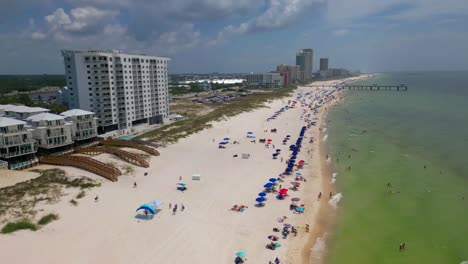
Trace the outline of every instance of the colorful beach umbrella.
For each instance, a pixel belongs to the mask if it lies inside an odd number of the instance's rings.
[[[275,178],[271,178],[268,180],[272,183],[276,182],[278,180]]]
[[[224,142],[219,142],[220,145],[224,145],[228,143],[229,142],[226,142],[222,141]]]
[[[265,197],[267,194],[264,192],[260,192],[258,195],[261,197]]]
[[[240,251],[236,253],[236,256],[239,257],[243,258],[246,257],[246,252],[242,251]]]
[[[136,211],[141,210],[146,210],[152,214],[156,214],[156,210],[151,206],[148,204],[144,204],[140,206]]]
[[[257,200],[256,201],[260,203],[265,201],[265,198],[263,197],[259,197],[255,199]]]
[[[181,182],[180,182],[178,183],[177,184],[177,185],[182,186],[186,186],[186,184]]]
[[[288,189],[284,188],[283,188],[278,192],[282,193],[280,192],[288,192]]]
[[[267,139],[267,142],[272,142],[272,139]]]
[[[300,172],[296,172],[296,175],[301,176],[302,174]]]
[[[273,184],[269,182],[270,183],[267,183],[263,186],[266,188],[270,188],[274,185]]]
[[[278,241],[279,239],[277,236],[271,235],[267,237],[269,238],[268,239],[271,241]]]

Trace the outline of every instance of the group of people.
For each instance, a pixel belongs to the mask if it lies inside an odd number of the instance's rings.
[[[231,209],[233,211],[240,212],[244,209],[248,208],[248,206],[242,205],[236,205],[238,204],[234,205]]]
[[[173,208],[172,209],[173,215],[175,215],[178,209],[178,205],[176,203],[172,208],[172,203],[169,203],[169,209]],[[185,209],[185,208],[184,204],[181,204],[181,211],[184,211]]]

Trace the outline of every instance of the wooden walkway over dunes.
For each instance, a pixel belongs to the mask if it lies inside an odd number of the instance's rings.
[[[45,156],[40,158],[39,161],[42,163],[55,165],[66,166],[71,166],[83,169],[101,176],[109,180],[114,182],[118,180],[118,176],[122,174],[120,170],[112,166],[108,165],[104,163],[88,157],[72,156],[65,155],[63,156]]]
[[[151,155],[155,156],[159,156],[160,154],[157,150],[151,147],[145,146],[147,145],[138,144],[134,142],[123,140],[104,139],[106,140],[102,140],[99,142],[101,145],[114,146],[126,147],[138,149],[143,151]]]
[[[79,148],[75,148],[76,152],[85,154],[94,155],[102,153],[109,153],[121,158],[126,161],[137,166],[147,168],[149,167],[149,163],[140,155],[129,152],[115,147],[107,146],[92,146],[94,147]]]

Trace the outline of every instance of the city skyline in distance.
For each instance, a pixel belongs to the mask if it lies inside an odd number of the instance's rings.
[[[468,70],[468,64],[468,5],[462,0],[435,1],[385,0],[379,2],[362,0],[336,0],[260,1],[246,0],[234,1],[220,0],[215,3],[207,0],[180,0],[169,5],[169,0],[151,2],[140,0],[120,0],[116,1],[100,0],[58,1],[54,0],[26,0],[12,3],[0,3],[0,74],[63,74],[63,64],[60,53],[61,49],[118,49],[128,53],[142,53],[153,56],[171,57],[170,73],[247,72],[264,72],[272,70],[279,64],[295,64],[295,54],[300,48],[309,47],[314,50],[313,70],[319,69],[319,58],[330,58],[330,67],[341,68],[371,72],[417,70]]]

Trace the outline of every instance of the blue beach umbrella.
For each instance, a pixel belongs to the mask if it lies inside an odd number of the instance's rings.
[[[262,187],[266,188],[270,188],[274,185],[270,182],[268,183],[267,183]]]
[[[254,133],[252,131],[248,131],[250,132],[248,132],[246,133],[250,135]]]
[[[229,142],[226,142],[222,141],[224,142],[219,142],[220,145],[224,145],[228,143]]]
[[[236,256],[239,257],[243,258],[246,257],[246,253],[244,251],[240,251],[236,253]]]
[[[267,194],[264,192],[260,192],[258,195],[261,197],[265,197]]]
[[[271,178],[268,180],[272,183],[276,182],[278,180],[275,178]]]
[[[178,183],[177,184],[177,185],[182,186],[186,186],[186,184],[181,182],[180,182]]]
[[[272,156],[274,157],[276,157],[280,154],[278,153],[273,153]]]
[[[259,197],[255,199],[257,200],[256,201],[260,203],[265,201],[265,198],[263,197]]]
[[[228,137],[224,138],[223,140],[228,141],[226,140],[230,140],[230,138],[226,138]]]
[[[289,138],[292,136],[288,135],[285,137]]]
[[[281,149],[276,149],[277,152],[281,152]]]
[[[146,210],[150,212],[152,214],[156,214],[156,210],[151,206],[148,204],[144,204],[140,206],[136,211],[141,210]]]

